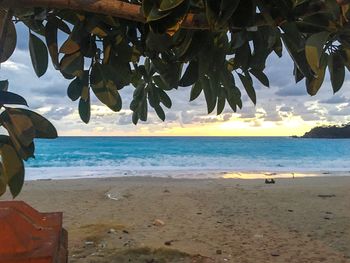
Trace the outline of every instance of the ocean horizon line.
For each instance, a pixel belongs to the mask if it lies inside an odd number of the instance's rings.
[[[177,138],[175,137],[184,138],[209,138],[207,137],[214,138],[291,138],[296,135],[292,135],[284,136],[286,135],[274,136],[255,136],[233,135],[232,136],[226,135],[195,135],[61,135],[57,137],[60,138],[68,138],[72,137],[77,138],[81,138],[85,137],[90,138],[96,138],[100,137],[111,138],[115,137],[118,138]]]

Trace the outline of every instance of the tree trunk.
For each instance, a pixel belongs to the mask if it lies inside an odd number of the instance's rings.
[[[56,9],[65,9],[78,10],[101,14],[108,15],[134,21],[145,23],[145,18],[141,10],[141,6],[136,4],[132,4],[117,0],[0,0],[0,7],[5,8],[27,8],[38,7]],[[192,14],[188,14],[183,22],[181,27],[191,29],[208,29],[208,24],[206,18],[200,15]]]

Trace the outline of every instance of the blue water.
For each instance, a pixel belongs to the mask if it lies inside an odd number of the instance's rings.
[[[55,140],[36,140],[36,158],[26,163],[31,178],[56,177],[64,176],[69,177],[78,177],[122,175],[151,171],[244,171],[248,172],[259,171],[273,172],[278,171],[310,171],[317,172],[350,171],[350,140],[342,139],[297,139],[284,137],[165,137],[62,137]]]

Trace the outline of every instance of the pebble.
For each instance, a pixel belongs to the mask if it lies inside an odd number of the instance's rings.
[[[218,249],[217,251],[216,249],[216,254],[221,255],[222,254],[222,250]]]
[[[173,241],[174,240],[172,240],[164,242],[165,245],[167,246],[171,246]]]
[[[156,226],[164,226],[165,225],[164,221],[160,220],[161,219],[156,219],[155,221],[154,219],[153,225]]]
[[[116,230],[112,228],[112,230],[111,228],[108,232],[108,234],[115,234],[116,232]]]
[[[85,245],[94,245],[94,242],[92,241],[85,241]]]

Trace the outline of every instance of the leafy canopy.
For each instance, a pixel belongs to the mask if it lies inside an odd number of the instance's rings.
[[[99,9],[87,11],[83,0],[80,11],[68,1],[64,7],[54,4],[61,1],[28,1],[4,1],[8,5],[0,4],[0,63],[8,60],[16,47],[16,34],[15,23],[24,23],[29,29],[29,49],[34,72],[39,78],[46,73],[49,59],[64,78],[72,80],[67,89],[68,98],[77,102],[81,119],[87,124],[90,119],[90,99],[92,94],[113,111],[118,112],[123,108],[120,90],[129,85],[134,87],[133,99],[129,107],[133,113],[132,122],[146,121],[149,108],[153,108],[160,119],[165,120],[164,107],[171,108],[172,103],[167,91],[182,87],[191,87],[190,100],[194,100],[204,92],[208,112],[222,113],[227,103],[234,112],[242,107],[241,93],[245,91],[255,105],[256,99],[253,78],[269,88],[269,79],[264,73],[267,58],[272,54],[282,57],[284,47],[294,63],[293,75],[296,82],[304,80],[307,92],[314,96],[322,85],[327,69],[329,72],[334,93],[341,89],[345,76],[345,69],[350,69],[350,7],[347,0],[134,0],[126,1],[130,6],[138,8],[141,12],[130,14],[129,19],[114,16],[101,12],[103,5],[108,5],[113,0],[99,0]],[[23,183],[24,170],[23,161],[34,155],[33,138],[53,138],[58,135],[51,124],[39,115],[23,108],[9,108],[10,104],[27,105],[22,97],[7,91],[8,81],[1,81],[0,104],[4,109],[0,117],[0,123],[8,130],[9,136],[0,136],[1,169],[0,174],[0,195],[9,187],[14,196],[18,194]],[[59,46],[58,32],[65,35],[65,41]],[[15,2],[27,3],[30,8],[21,6]]]

